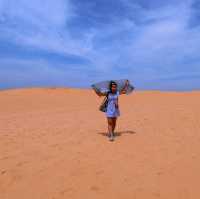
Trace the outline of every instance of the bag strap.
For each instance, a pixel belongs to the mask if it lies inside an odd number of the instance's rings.
[[[106,97],[107,99],[110,92],[109,90],[106,95]]]
[[[104,103],[107,99],[108,101],[109,90],[104,98],[103,102],[101,103]]]

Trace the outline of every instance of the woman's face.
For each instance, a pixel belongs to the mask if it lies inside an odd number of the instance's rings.
[[[113,84],[112,83],[111,90],[114,94],[117,90],[117,85]]]

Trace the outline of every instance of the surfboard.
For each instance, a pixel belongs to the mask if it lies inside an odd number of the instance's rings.
[[[109,85],[111,80],[106,80],[107,81],[103,81],[92,84],[91,87],[96,91],[101,93],[105,93],[109,91]],[[115,81],[117,84],[117,90],[120,92],[124,87],[127,79],[120,79],[118,80],[113,80],[111,81]],[[133,85],[132,86],[129,80],[129,83],[126,89],[125,88],[126,94],[129,94],[135,89]]]

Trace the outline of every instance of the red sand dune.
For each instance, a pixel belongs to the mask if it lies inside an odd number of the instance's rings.
[[[200,191],[199,187],[200,177],[200,92],[170,92],[148,91],[137,91],[129,95],[120,95],[119,102],[121,115],[118,119],[116,129],[118,136],[114,142],[110,142],[105,135],[107,131],[107,122],[104,114],[97,109],[103,99],[97,96],[92,90],[56,88],[26,88],[0,91],[0,199],[108,199],[152,199],[156,198],[167,199],[200,199]]]

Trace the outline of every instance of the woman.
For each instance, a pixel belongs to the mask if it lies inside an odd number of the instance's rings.
[[[109,87],[109,91],[108,92],[103,94],[104,93],[95,92],[100,96],[106,96],[108,93],[108,100],[107,111],[105,113],[107,118],[108,124],[108,136],[110,141],[113,141],[114,139],[114,129],[115,131],[117,117],[120,116],[120,112],[118,102],[118,96],[121,94],[125,94],[126,92],[126,87],[127,87],[129,82],[127,80],[123,89],[119,92],[117,89],[117,83],[114,81],[110,81]]]

